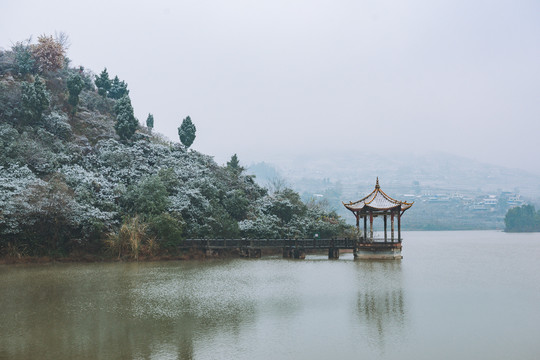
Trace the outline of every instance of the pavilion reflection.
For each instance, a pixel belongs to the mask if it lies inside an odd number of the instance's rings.
[[[407,317],[406,294],[402,282],[401,263],[394,261],[370,261],[359,263],[359,289],[356,304],[356,316],[363,335],[367,337],[368,343],[380,348],[385,348],[387,341],[399,342],[404,338]]]

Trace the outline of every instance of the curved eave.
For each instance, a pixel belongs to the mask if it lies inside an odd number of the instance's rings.
[[[410,208],[414,203],[415,202],[410,203],[404,202],[402,202],[402,211],[404,211]]]
[[[402,213],[411,207],[415,202],[410,203],[403,201],[396,200],[388,195],[380,189],[378,177],[375,188],[371,193],[359,200],[354,202],[352,201],[348,203],[342,202],[346,208],[354,213],[363,212],[363,213],[372,212],[379,212],[397,211]]]
[[[353,205],[358,204],[362,202],[363,202],[375,193],[376,193],[378,189],[377,188],[374,190],[369,194],[363,198],[359,200],[352,202],[354,201],[350,201],[350,202],[346,204],[342,202],[347,208],[347,205]],[[372,198],[375,198],[376,194],[375,196]]]
[[[408,204],[408,203],[401,201],[395,199],[386,194],[386,193],[379,188],[377,187],[369,194],[363,198],[357,201],[353,202],[352,201],[346,204],[342,203],[346,206],[347,205],[355,205],[364,202],[366,206],[376,200],[379,194],[386,200],[396,205],[396,206],[400,204]],[[366,201],[369,197],[370,201]]]
[[[401,208],[399,204],[395,206],[387,207],[383,208],[370,206],[367,203],[366,205],[360,208],[349,207],[345,205],[347,209],[348,209],[353,212],[364,212],[366,213],[371,211],[372,212],[382,212],[394,210],[398,211],[402,209]]]
[[[349,210],[353,212],[358,211],[360,211],[363,207],[363,206],[360,208],[354,208],[352,205],[356,204],[357,202],[353,204],[352,202],[348,203],[344,203],[342,200],[342,204]]]
[[[398,204],[394,206],[382,208],[370,206],[368,203],[363,203],[365,204],[361,207],[355,207],[351,205],[354,205],[350,203],[348,204],[342,202],[345,207],[349,210],[353,212],[370,212],[368,211],[377,212],[395,210],[403,212],[409,209],[414,203],[401,202]],[[358,202],[354,203],[355,204]]]

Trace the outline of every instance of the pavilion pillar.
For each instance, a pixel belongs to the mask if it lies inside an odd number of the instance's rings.
[[[387,241],[387,216],[385,213],[384,218],[384,239],[386,243]]]
[[[401,242],[401,223],[400,218],[401,220],[401,214],[398,214],[398,242]]]
[[[358,213],[355,213],[356,219],[356,226],[358,230],[359,228],[359,217]]]
[[[364,222],[364,229],[363,233],[364,243],[367,239],[367,214],[365,214],[363,218]]]
[[[373,214],[374,213],[370,212],[370,242],[373,242]]]
[[[391,216],[391,241],[393,244],[394,240],[394,214],[392,211]]]

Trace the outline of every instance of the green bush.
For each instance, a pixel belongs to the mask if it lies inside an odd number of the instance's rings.
[[[154,216],[149,219],[149,230],[151,234],[155,236],[163,248],[168,248],[176,246],[182,243],[184,230],[184,222],[179,214],[162,213]]]
[[[132,214],[143,214],[150,216],[161,214],[167,210],[169,203],[167,189],[161,180],[159,176],[150,176],[143,179],[133,186],[130,186],[122,201],[124,208]]]
[[[69,140],[72,135],[72,130],[67,117],[64,113],[53,112],[44,117],[43,122],[44,128],[51,133],[63,140]]]

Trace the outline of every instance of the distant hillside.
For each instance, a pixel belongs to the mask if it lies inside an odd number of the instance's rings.
[[[528,197],[540,197],[540,176],[520,170],[506,168],[478,162],[467,158],[441,153],[419,154],[400,154],[386,155],[367,152],[354,154],[348,153],[332,153],[277,157],[273,159],[265,159],[269,164],[273,165],[282,176],[294,182],[304,178],[328,179],[332,181],[339,181],[345,184],[371,184],[377,176],[384,178],[387,186],[407,187],[415,180],[427,187],[452,190],[479,190],[486,192],[501,190],[514,192],[517,188],[521,194]]]
[[[372,190],[378,176],[384,191],[397,198],[415,200],[416,204],[407,214],[408,220],[403,224],[410,229],[451,229],[504,228],[504,213],[509,207],[526,202],[537,203],[540,198],[540,176],[519,170],[511,169],[478,162],[470,159],[442,153],[420,154],[401,154],[391,155],[360,153],[356,154],[327,152],[323,154],[308,154],[300,156],[285,156],[268,159],[264,166],[257,164],[249,168],[256,176],[257,181],[268,181],[266,174],[272,174],[276,178],[282,178],[307,199],[311,197],[328,202],[330,206],[351,223],[353,222],[351,215],[341,206],[341,201],[357,200]],[[508,199],[516,194],[519,198],[514,204]],[[264,172],[257,171],[262,167]]]

